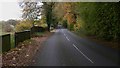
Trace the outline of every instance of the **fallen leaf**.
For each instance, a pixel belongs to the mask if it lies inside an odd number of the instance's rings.
[[[16,58],[14,56],[12,60],[15,60]]]
[[[26,57],[30,56],[28,55],[24,56]]]

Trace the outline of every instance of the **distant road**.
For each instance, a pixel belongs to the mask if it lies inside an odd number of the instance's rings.
[[[104,46],[94,42],[87,39],[82,38],[69,31],[66,29],[57,29],[55,33],[42,44],[42,48],[38,51],[34,58],[35,62],[35,63],[30,64],[33,66],[117,66],[118,64],[117,65],[118,59],[118,52]]]

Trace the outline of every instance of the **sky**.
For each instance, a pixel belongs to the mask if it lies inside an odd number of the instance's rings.
[[[16,0],[0,0],[0,22],[2,20],[6,20],[4,21],[11,19],[21,19],[21,15],[22,15],[21,9],[18,4],[18,1]]]

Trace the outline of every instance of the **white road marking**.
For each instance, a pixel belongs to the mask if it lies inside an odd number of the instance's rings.
[[[66,36],[66,34],[63,35]]]
[[[73,45],[82,55],[92,63],[95,63],[93,61],[86,56],[83,52],[78,49],[78,47],[76,47],[73,43]]]
[[[64,35],[69,42],[71,40],[66,36],[65,32]]]
[[[68,37],[66,35],[66,39],[69,41],[70,41]]]

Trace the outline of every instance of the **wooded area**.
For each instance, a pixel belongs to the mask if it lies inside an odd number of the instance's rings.
[[[68,28],[70,30],[77,32],[82,33],[86,35],[96,36],[98,38],[106,40],[110,40],[119,41],[120,39],[120,21],[119,17],[120,11],[119,13],[120,7],[119,9],[120,4],[116,2],[43,2],[41,6],[40,4],[39,6],[40,2],[23,2],[19,4],[22,10],[23,14],[22,16],[23,20],[21,21],[9,20],[5,22],[6,21],[0,21],[3,23],[2,26],[3,31],[8,32],[17,32],[26,30],[30,30],[30,28],[37,25],[45,28],[47,27],[47,28],[49,32],[51,27],[52,27],[56,28],[58,24],[62,24],[63,26]]]
[[[70,0],[72,2],[41,2],[41,0],[35,0],[35,2],[34,2],[30,0],[23,0],[18,3],[22,13],[21,17],[22,19],[13,18],[12,15],[8,15],[2,14],[6,17],[9,16],[11,17],[7,20],[3,19],[3,21],[0,21],[0,47],[1,45],[0,53],[0,57],[2,57],[2,59],[0,65],[4,67],[5,66],[118,66],[119,64],[119,55],[118,55],[120,47],[119,48],[120,36],[120,4],[116,2],[73,2]],[[10,5],[12,6],[10,9],[15,5]],[[8,9],[8,8],[3,7],[3,8]],[[54,1],[52,0],[47,0],[50,1]],[[9,12],[11,11],[6,12],[9,13]]]
[[[51,20],[52,18],[52,23],[50,24],[54,25],[54,23],[60,23],[65,25],[66,22],[68,26],[68,29],[79,32],[83,31],[81,32],[83,32],[87,35],[92,35],[97,37],[98,38],[104,39],[107,40],[120,40],[120,22],[119,24],[120,20],[119,17],[120,11],[119,13],[120,7],[119,9],[120,4],[119,3],[111,2],[113,3],[102,2],[98,3],[100,2],[90,2],[92,3],[88,2],[89,3],[85,2],[74,2],[76,3],[71,2],[67,3],[69,2],[64,3],[66,2],[62,3],[54,3],[54,6],[52,6],[52,17]],[[47,12],[51,11],[47,9]],[[44,6],[47,4],[42,5]],[[50,4],[49,2],[48,4]],[[45,7],[44,9],[46,9]]]

